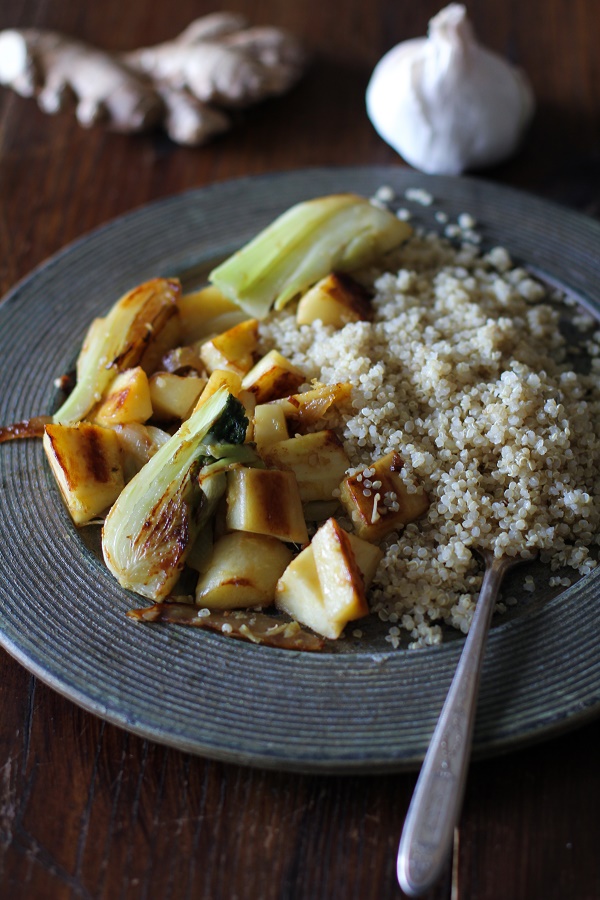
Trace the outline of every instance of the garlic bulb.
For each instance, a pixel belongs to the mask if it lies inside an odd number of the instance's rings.
[[[391,49],[376,66],[367,89],[367,112],[376,130],[409,164],[427,173],[454,174],[495,164],[513,153],[533,112],[534,102],[530,86],[523,74],[500,56],[484,48],[477,42],[464,5],[453,2],[430,20],[428,38],[408,40]]]

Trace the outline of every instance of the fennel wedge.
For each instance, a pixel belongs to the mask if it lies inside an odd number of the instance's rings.
[[[181,284],[175,279],[155,278],[128,292],[115,303],[105,318],[95,319],[89,329],[77,362],[77,381],[74,389],[52,418],[54,422],[62,424],[73,424],[83,419],[102,398],[105,391],[118,373],[138,365],[149,346],[172,318],[177,315],[177,301],[181,293]]]
[[[122,586],[156,601],[167,597],[180,574],[194,539],[212,514],[225,489],[226,480],[224,472],[210,469],[222,454],[231,459],[235,446],[243,444],[248,423],[242,405],[225,388],[221,388],[204,404],[195,410],[179,429],[154,455],[124,489],[105,520],[102,536],[102,548],[106,565]],[[200,483],[198,478],[204,465],[207,473]],[[247,448],[240,446],[242,456]]]
[[[297,204],[285,212],[247,244],[212,271],[208,279],[227,297],[255,318],[264,318],[272,306],[280,310],[293,298],[333,271],[347,272],[369,264],[406,240],[412,233],[411,227],[387,210],[375,206],[365,198],[349,193],[325,196]]]

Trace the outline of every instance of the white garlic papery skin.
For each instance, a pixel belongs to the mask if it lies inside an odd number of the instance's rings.
[[[496,164],[514,152],[534,109],[533,93],[524,75],[502,57],[484,48],[477,41],[463,5],[454,3],[441,10],[430,22],[427,38],[409,40],[396,46],[381,59],[373,73],[367,89],[367,112],[377,132],[412,166],[426,173],[455,174]]]

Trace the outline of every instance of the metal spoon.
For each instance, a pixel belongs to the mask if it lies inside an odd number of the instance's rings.
[[[486,565],[482,586],[468,635],[451,685],[422,766],[405,822],[398,852],[397,873],[400,886],[408,896],[417,897],[432,887],[440,875],[449,855],[461,808],[470,754],[478,691],[486,641],[501,582],[508,569],[525,559],[504,556],[496,558],[491,551],[480,550]]]

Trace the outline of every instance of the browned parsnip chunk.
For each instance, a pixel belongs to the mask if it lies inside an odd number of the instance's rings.
[[[245,376],[242,383],[243,388],[255,394],[257,404],[261,404],[284,396],[297,389],[305,380],[304,374],[276,350],[272,350],[259,360],[256,364]]]
[[[73,521],[79,525],[85,524],[102,512],[116,500],[124,486],[118,439],[114,430],[83,422],[73,425],[48,424],[42,441],[51,468]]]
[[[158,372],[151,376],[149,384],[154,417],[161,421],[168,421],[188,418],[207,382],[205,378],[195,376],[182,376],[168,372]]]
[[[429,507],[429,499],[424,491],[409,492],[408,487],[399,474],[404,466],[401,458],[396,452],[391,452],[368,467],[346,478],[341,485],[341,501],[350,516],[357,534],[363,539],[376,542],[380,540],[388,533],[417,519],[425,513]]]
[[[346,273],[334,272],[325,277],[305,293],[298,304],[297,315],[297,325],[304,325],[319,320],[325,325],[331,325],[341,328],[348,323],[362,320],[369,321],[374,317],[370,301],[370,294],[359,282]]]
[[[105,395],[96,408],[92,411],[90,418],[94,423],[108,427],[136,422],[143,423],[151,417],[153,412],[150,389],[147,375],[140,365],[126,370],[116,376]]]
[[[338,638],[347,623],[368,614],[366,591],[383,554],[380,549],[346,533],[332,517],[317,531],[310,544],[290,563],[277,583],[275,601],[278,608],[324,636],[333,639]]]
[[[284,541],[303,544],[309,540],[297,482],[293,472],[240,467],[228,471],[227,502],[227,527],[232,530],[238,530],[273,536]]]
[[[210,564],[205,572],[201,574],[196,590],[196,605],[213,609],[230,609],[254,606],[268,606],[273,603],[276,583],[291,560],[292,553],[281,540],[267,535],[236,531],[223,536],[215,543]]]
[[[229,370],[243,376],[253,367],[254,355],[258,339],[258,321],[254,319],[249,319],[233,327],[202,344],[200,351],[200,355],[209,373],[217,370]]]

